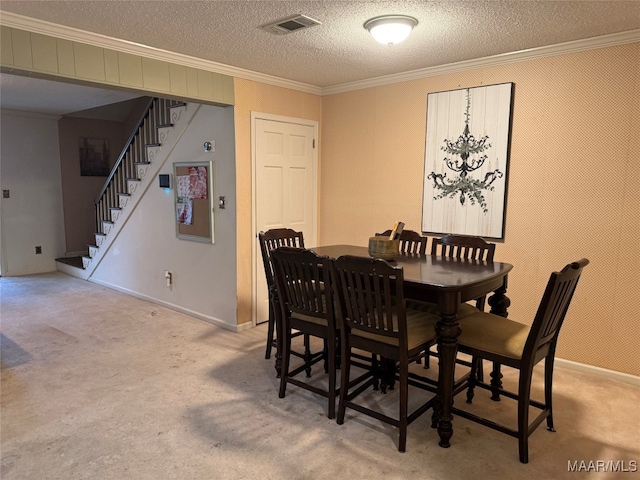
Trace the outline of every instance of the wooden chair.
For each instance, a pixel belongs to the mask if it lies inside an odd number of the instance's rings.
[[[278,228],[259,233],[259,239],[269,297],[269,311],[267,341],[265,359],[270,359],[272,348],[277,346],[277,340],[274,336],[274,330],[279,323],[280,309],[276,288],[274,273],[271,258],[271,252],[277,248],[282,246],[286,246],[304,248],[304,242],[303,233],[286,228]]]
[[[439,238],[432,239],[431,255],[439,255],[452,258],[462,258],[470,260],[493,262],[496,245],[493,243],[486,242],[483,238],[475,236],[459,235],[450,234]],[[486,300],[486,296],[476,299],[476,305],[479,310],[484,310]]]
[[[452,409],[456,414],[517,438],[519,443],[519,455],[521,463],[528,463],[528,437],[546,417],[548,431],[555,431],[553,425],[552,392],[553,366],[558,335],[583,268],[590,262],[586,259],[566,265],[560,272],[552,272],[531,327],[493,314],[482,312],[460,319],[462,332],[458,339],[460,350],[473,356],[474,360],[471,374],[468,378],[467,402],[471,404],[474,394],[474,387],[478,386],[493,391],[498,389],[500,394],[518,401],[517,430],[512,429],[463,410],[456,408]],[[482,358],[519,370],[519,384],[517,393],[507,391],[494,385],[489,385],[477,379],[473,372]],[[543,359],[545,360],[544,379],[545,400],[541,403],[530,399],[533,367]],[[541,413],[529,424],[529,410],[530,406],[540,409]]]
[[[408,413],[408,385],[426,387],[411,380],[408,369],[410,363],[436,341],[435,324],[440,319],[437,315],[406,309],[403,291],[403,269],[392,266],[384,260],[347,256],[342,256],[332,263],[332,274],[338,299],[338,311],[343,323],[342,334],[342,372],[337,423],[343,424],[347,407],[399,428],[398,451],[406,451],[407,426],[430,408],[433,399],[426,401],[412,413]],[[350,382],[351,370],[351,352],[353,348],[372,353],[386,359],[398,364],[399,390],[399,417],[394,418],[355,402],[355,398],[371,385],[375,385],[376,378],[369,378],[351,391],[354,384]]]
[[[400,253],[407,254],[414,254],[425,255],[426,251],[428,238],[413,230],[403,230],[400,235]],[[391,229],[381,233],[376,233],[376,236],[384,236],[389,237],[391,233]]]
[[[310,250],[288,247],[280,247],[272,252],[275,279],[281,307],[282,364],[279,393],[280,399],[285,397],[287,382],[328,398],[327,418],[335,418],[336,378],[336,366],[338,333],[334,313],[334,305],[331,286],[329,281],[330,261],[329,257],[320,257]],[[292,329],[324,340],[324,350],[317,355],[305,354],[303,365],[290,370]],[[321,360],[325,359],[325,371],[328,375],[328,391],[294,378],[305,369],[310,377],[310,367]]]

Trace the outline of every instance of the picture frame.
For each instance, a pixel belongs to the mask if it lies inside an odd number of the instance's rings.
[[[110,172],[110,147],[108,139],[92,138],[81,137],[79,140],[79,150],[80,172],[80,176],[108,176]]]
[[[422,232],[430,234],[451,234],[470,235],[496,239],[504,239],[508,173],[511,133],[514,82],[474,87],[428,94],[427,107],[422,216]]]

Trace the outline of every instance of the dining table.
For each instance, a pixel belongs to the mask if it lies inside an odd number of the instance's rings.
[[[440,319],[436,326],[437,344],[439,358],[438,383],[431,426],[437,427],[440,447],[448,448],[453,434],[452,419],[452,409],[455,374],[455,363],[457,351],[457,338],[462,331],[457,319],[457,311],[461,304],[485,295],[492,295],[487,299],[492,313],[506,317],[510,301],[506,295],[508,274],[514,267],[508,263],[492,261],[481,261],[432,255],[399,254],[389,263],[403,268],[405,297],[417,300],[438,304]],[[336,259],[341,256],[346,255],[369,257],[368,247],[353,245],[329,245],[311,248],[316,254]],[[494,367],[491,381],[493,386],[500,387],[501,383],[499,370]]]

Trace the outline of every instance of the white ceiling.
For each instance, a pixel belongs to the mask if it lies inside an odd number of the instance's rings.
[[[87,118],[99,118],[117,121],[125,121],[131,108],[127,101],[141,96],[137,94],[113,90],[96,88],[29,77],[18,76],[2,73],[0,77],[0,108],[4,109],[55,115],[73,114]],[[93,108],[110,105],[99,112],[94,112]]]
[[[611,34],[640,29],[640,1],[590,0],[502,0],[425,1],[421,0],[387,1],[192,1],[57,1],[1,0],[0,11],[44,21],[191,57],[323,88],[389,75],[477,59]],[[390,47],[377,44],[363,27],[365,20],[383,14],[402,14],[416,17],[419,22],[409,38],[403,43]],[[284,35],[274,35],[261,30],[261,26],[296,14],[303,14],[320,21],[322,25]],[[5,96],[5,80],[3,76],[1,98]]]

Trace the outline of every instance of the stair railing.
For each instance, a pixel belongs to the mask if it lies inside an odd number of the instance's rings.
[[[147,154],[147,146],[159,145],[158,136],[158,128],[164,126],[171,126],[170,112],[169,108],[174,105],[178,105],[182,102],[159,98],[151,98],[144,113],[131,134],[113,167],[104,185],[94,203],[96,212],[96,233],[103,233],[103,221],[111,221],[111,209],[119,208],[120,204],[119,194],[129,194],[128,186],[129,180],[139,180],[137,167],[148,163]]]

